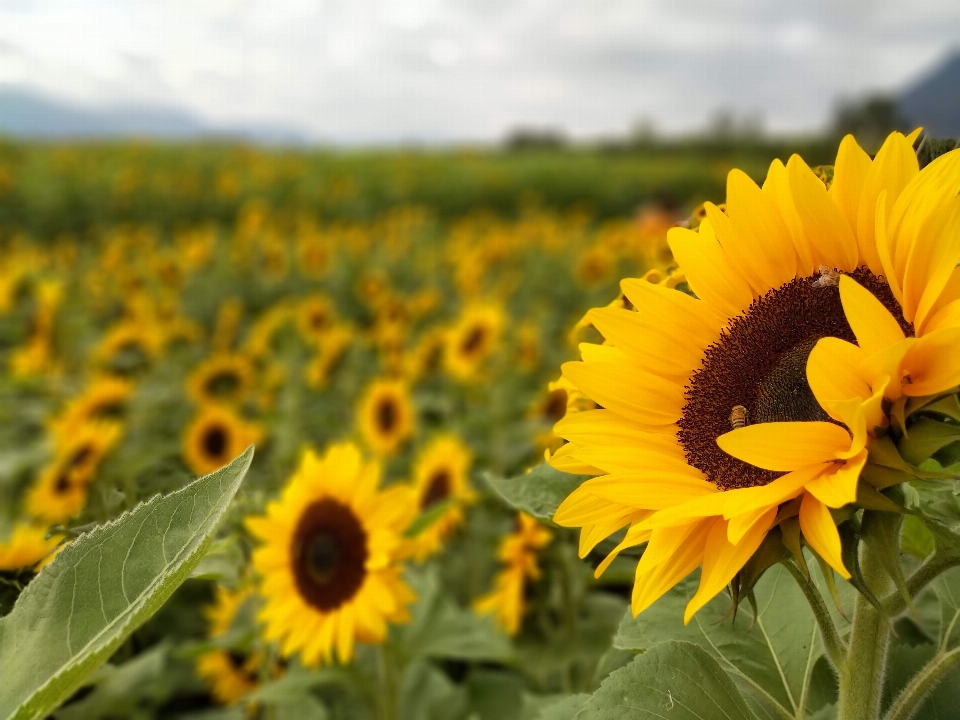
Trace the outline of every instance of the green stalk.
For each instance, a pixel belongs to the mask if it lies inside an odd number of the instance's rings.
[[[931,660],[908,684],[900,693],[887,712],[884,720],[907,720],[914,715],[928,694],[948,672],[960,663],[960,647],[946,653],[940,653]]]
[[[819,591],[812,583],[791,560],[783,563],[800,587],[812,609],[819,629],[827,658],[838,672],[843,668],[846,648],[838,632],[828,609]]]
[[[847,657],[840,672],[839,686],[839,720],[876,720],[879,714],[890,629],[888,620],[875,609],[862,595],[858,594],[855,601],[853,621]],[[863,580],[870,589],[877,593],[886,591],[890,584],[877,558],[866,548],[860,555]]]

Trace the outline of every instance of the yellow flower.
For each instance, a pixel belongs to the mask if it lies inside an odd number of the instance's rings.
[[[386,636],[387,624],[407,621],[406,607],[415,597],[401,578],[401,568],[396,561],[404,526],[410,514],[403,499],[409,495],[404,488],[379,490],[380,469],[378,463],[365,463],[355,445],[332,446],[322,458],[307,450],[279,500],[269,504],[265,516],[248,518],[245,525],[262,544],[253,554],[253,564],[262,581],[260,590],[265,602],[259,616],[265,624],[265,640],[280,642],[281,655],[288,658],[297,652],[308,667],[333,660],[335,654],[344,664],[352,659],[355,641],[380,644]]]
[[[199,475],[208,474],[222,467],[239,455],[251,444],[259,442],[262,437],[262,431],[256,426],[246,422],[230,410],[222,406],[208,405],[201,408],[196,417],[185,430],[183,441],[183,453],[189,467]]]
[[[187,395],[198,404],[235,404],[241,402],[254,387],[254,369],[245,355],[223,353],[211,356],[192,371],[187,381]]]
[[[304,373],[305,380],[310,387],[317,388],[322,388],[326,386],[331,372],[348,348],[353,337],[352,331],[344,325],[338,324],[327,330],[324,336],[315,341],[316,352],[305,368]]]
[[[475,304],[465,309],[458,323],[449,331],[445,349],[445,365],[449,373],[462,380],[471,380],[477,376],[484,362],[496,349],[503,321],[503,312],[497,304]]]
[[[381,379],[371,382],[358,404],[358,417],[360,434],[369,448],[376,453],[382,455],[389,455],[397,451],[402,444],[414,433],[414,411],[408,388],[404,381]]]
[[[197,675],[207,683],[214,698],[220,704],[229,706],[238,703],[243,697],[256,689],[259,685],[259,668],[263,661],[262,653],[241,653],[233,651],[213,650],[202,654],[197,658],[196,669]]]
[[[94,361],[106,370],[124,375],[137,371],[148,365],[162,354],[164,343],[164,335],[161,329],[153,323],[145,320],[135,321],[121,321],[107,331],[94,351]]]
[[[527,580],[536,580],[542,575],[537,563],[536,552],[550,542],[552,534],[533,517],[521,512],[518,516],[516,529],[502,540],[497,554],[504,566],[494,580],[494,590],[474,601],[474,610],[480,615],[493,614],[498,624],[510,635],[517,635],[525,609],[524,594]]]
[[[26,511],[31,517],[51,523],[62,523],[77,515],[83,508],[86,502],[88,489],[104,457],[120,439],[121,429],[117,423],[106,421],[93,421],[74,428],[58,438],[54,458],[41,473],[35,484],[30,488],[25,499]]]
[[[53,535],[48,538],[46,529],[25,523],[15,524],[9,537],[5,540],[0,542],[0,571],[14,571],[29,568],[38,571],[52,560],[56,549],[63,537],[62,535]]]
[[[50,430],[57,438],[72,434],[78,427],[92,420],[116,420],[122,416],[134,389],[133,384],[126,380],[109,376],[105,376],[95,379],[77,396],[67,404],[50,423]]]
[[[637,614],[694,569],[702,565],[700,588],[687,606],[685,621],[733,579],[773,526],[787,520],[783,533],[798,525],[808,545],[840,574],[849,577],[840,555],[840,538],[830,510],[854,502],[874,430],[887,422],[883,401],[891,389],[928,394],[960,383],[955,315],[960,254],[960,152],[948,153],[920,172],[908,138],[894,132],[873,161],[848,137],[841,146],[830,191],[797,155],[786,166],[775,160],[761,189],[737,169],[728,176],[726,212],[708,203],[698,232],[676,227],[668,233],[671,248],[696,298],[649,282],[625,280],[621,287],[638,312],[612,307],[591,311],[589,318],[608,344],[581,346],[583,361],[564,365],[564,377],[603,408],[566,417],[554,430],[570,442],[556,464],[567,471],[596,475],[567,498],[554,517],[559,524],[581,527],[581,555],[619,528],[630,526],[623,543],[597,568],[600,574],[622,548],[649,542],[637,568],[632,607]],[[900,358],[909,358],[906,375]]]
[[[248,586],[238,590],[232,590],[222,585],[218,585],[215,590],[214,604],[204,609],[204,615],[209,624],[208,635],[211,639],[221,637],[227,633],[240,607],[252,594],[252,590]]]
[[[444,539],[463,522],[463,506],[474,500],[475,494],[470,486],[468,473],[471,460],[471,452],[458,437],[451,435],[444,435],[434,439],[418,453],[414,467],[413,489],[416,506],[421,514],[439,503],[453,502],[448,508],[426,528],[409,541],[411,556],[418,561],[422,561],[439,550]]]
[[[321,294],[317,294],[303,300],[297,308],[297,325],[301,334],[307,341],[316,342],[323,339],[327,333],[335,327],[336,319],[335,307],[329,297]]]

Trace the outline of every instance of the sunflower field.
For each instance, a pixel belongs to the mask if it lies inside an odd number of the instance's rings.
[[[597,150],[334,153],[213,146],[0,145],[0,718],[242,720],[622,720],[636,718],[755,720],[960,719],[960,150],[919,132],[893,135],[871,156],[856,141],[641,148],[628,153]]]

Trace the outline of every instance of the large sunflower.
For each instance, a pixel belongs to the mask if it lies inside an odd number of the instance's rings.
[[[441,503],[449,503],[447,509],[427,527],[410,540],[410,551],[413,558],[421,562],[439,549],[443,541],[463,520],[463,505],[473,501],[475,494],[469,483],[468,472],[471,460],[471,452],[458,437],[451,435],[436,437],[418,454],[414,467],[413,490],[415,502],[420,513],[426,512]]]
[[[650,283],[626,279],[621,287],[637,311],[603,307],[589,316],[608,344],[581,346],[584,361],[564,364],[564,376],[603,408],[566,417],[555,428],[570,444],[553,462],[561,470],[602,476],[586,482],[563,502],[554,519],[560,524],[581,527],[581,554],[624,525],[631,527],[622,543],[597,570],[599,574],[623,547],[649,542],[637,568],[632,607],[637,614],[698,566],[702,566],[699,590],[687,606],[686,620],[732,580],[776,523],[784,533],[801,531],[805,542],[841,575],[850,576],[841,559],[839,535],[830,510],[856,501],[869,446],[887,419],[885,402],[901,395],[930,395],[960,384],[956,350],[960,341],[960,152],[949,153],[920,170],[909,138],[894,132],[873,160],[848,136],[841,144],[830,190],[798,156],[772,164],[762,189],[737,169],[728,176],[726,211],[707,203],[700,231],[672,228],[668,242],[697,298]]]
[[[198,414],[186,429],[183,438],[183,454],[190,468],[199,475],[208,474],[224,466],[250,445],[260,441],[262,433],[259,427],[247,422],[225,407],[214,405],[208,405],[201,408]]]
[[[358,419],[360,433],[369,448],[380,455],[388,455],[394,453],[414,432],[414,411],[408,388],[404,381],[381,379],[371,382],[358,404]]]
[[[332,446],[322,458],[308,450],[279,500],[269,504],[265,516],[248,518],[245,525],[262,544],[254,553],[253,563],[262,580],[261,590],[265,603],[259,617],[266,624],[265,639],[280,641],[281,654],[288,657],[297,652],[307,666],[332,661],[335,653],[341,662],[351,661],[355,642],[378,643],[384,639],[388,623],[407,620],[406,607],[415,597],[401,578],[401,568],[396,562],[404,526],[410,516],[405,488],[379,491],[380,468],[377,463],[365,463],[355,446],[347,444]]]

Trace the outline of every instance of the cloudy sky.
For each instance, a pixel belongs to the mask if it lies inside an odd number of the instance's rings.
[[[960,45],[960,4],[954,0],[805,0],[222,0],[0,0],[0,84],[13,84],[84,104],[143,103],[180,106],[213,123],[277,123],[298,129],[311,139],[340,142],[490,140],[516,125],[561,127],[575,137],[623,132],[644,117],[665,133],[679,133],[704,126],[719,107],[762,118],[765,129],[776,131],[816,129],[826,123],[836,98],[875,89],[896,90]]]

